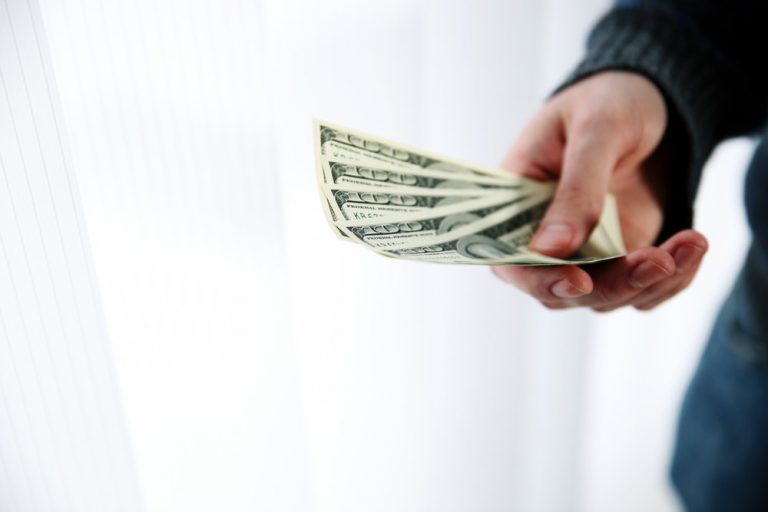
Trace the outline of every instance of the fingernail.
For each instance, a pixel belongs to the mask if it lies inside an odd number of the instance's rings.
[[[632,272],[629,278],[631,284],[637,288],[644,288],[649,286],[671,274],[671,272],[658,264],[650,260],[646,260],[637,266]]]
[[[560,298],[566,299],[579,297],[585,295],[586,291],[575,286],[566,279],[562,279],[551,286],[550,290],[552,294]]]
[[[541,232],[537,234],[532,244],[539,251],[544,252],[555,251],[569,246],[573,236],[573,230],[569,225],[556,223],[546,225]]]
[[[703,249],[694,245],[686,244],[676,250],[674,254],[674,258],[676,265],[676,269],[678,273],[686,272],[692,269],[702,257],[704,253]]]

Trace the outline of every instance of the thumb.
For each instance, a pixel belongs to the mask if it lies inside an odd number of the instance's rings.
[[[620,157],[620,150],[614,133],[593,129],[587,130],[576,130],[566,144],[561,176],[552,201],[541,223],[530,244],[530,248],[541,253],[562,258],[569,256],[585,243],[600,217],[605,196],[608,190],[613,170]]]

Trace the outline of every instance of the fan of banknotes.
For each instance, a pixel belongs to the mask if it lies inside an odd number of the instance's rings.
[[[339,238],[362,245],[385,256],[431,262],[494,265],[547,265],[588,263],[623,256],[625,252],[614,198],[608,195],[598,224],[584,246],[567,260],[557,259],[529,250],[528,245],[544,214],[554,191],[554,183],[531,180],[502,171],[467,164],[317,120],[313,123],[317,174],[326,217]]]

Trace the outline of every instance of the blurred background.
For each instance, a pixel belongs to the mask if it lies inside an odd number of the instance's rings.
[[[710,238],[711,250],[689,291],[651,313],[551,312],[493,277],[488,269],[394,261],[337,241],[325,223],[315,183],[310,120],[314,116],[479,164],[495,166],[524,123],[578,61],[589,28],[610,3],[604,0],[388,0],[378,3],[340,0],[0,0],[0,510],[7,511],[453,511],[673,511],[679,508],[666,476],[678,405],[715,313],[741,262],[748,235],[741,209],[741,177],[753,143],[743,139],[720,146],[704,174],[696,226]]]

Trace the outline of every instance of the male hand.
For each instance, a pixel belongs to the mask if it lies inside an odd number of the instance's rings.
[[[662,141],[667,125],[667,114],[664,99],[654,84],[639,74],[609,71],[600,73],[576,83],[553,97],[531,120],[504,159],[502,166],[509,171],[540,180],[559,180],[553,200],[530,245],[532,249],[556,257],[567,257],[583,245],[599,218],[606,193],[610,191],[617,198],[621,227],[629,255],[609,262],[584,266],[526,267],[502,266],[492,267],[495,275],[535,297],[545,306],[555,309],[583,306],[602,312],[629,305],[646,311],[679,293],[691,282],[708,247],[706,239],[693,229],[678,232],[659,247],[651,246],[661,230],[666,202],[677,200],[666,196],[671,173],[684,171],[667,166],[669,149]]]

